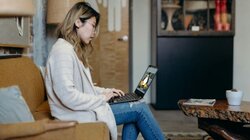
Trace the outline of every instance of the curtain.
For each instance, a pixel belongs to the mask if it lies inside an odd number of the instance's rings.
[[[46,19],[45,21],[46,13],[46,8],[47,0],[34,0],[35,5],[36,9],[35,15],[33,17],[33,32],[34,36],[33,41],[33,59],[36,64],[40,66],[44,66],[46,62],[46,60],[48,53],[47,45],[46,40]]]

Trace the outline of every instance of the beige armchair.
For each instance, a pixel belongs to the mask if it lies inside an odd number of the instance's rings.
[[[69,122],[58,121],[44,120],[39,120],[39,121],[28,123],[6,124],[1,124],[0,127],[0,139],[4,139],[25,140],[105,140],[109,139],[109,133],[107,127],[103,122],[95,123],[87,123],[77,124],[77,123],[73,121]]]
[[[36,121],[34,122],[21,123],[5,124],[0,124],[0,139],[16,139],[35,140],[33,139],[42,140],[100,140],[106,140],[110,139],[109,130],[106,124],[102,122],[88,123],[77,123],[73,121],[63,121],[53,120],[50,111],[48,103],[46,99],[45,88],[42,75],[37,67],[30,58],[24,57],[14,58],[0,59],[0,88],[14,85],[18,85],[27,104]]]

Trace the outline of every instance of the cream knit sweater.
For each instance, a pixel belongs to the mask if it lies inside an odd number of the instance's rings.
[[[61,120],[76,120],[79,122],[92,122],[101,121],[105,122],[110,130],[111,135],[112,139],[117,140],[117,129],[114,116],[109,104],[105,102],[105,97],[101,94],[111,89],[108,89],[94,86],[92,80],[91,75],[89,69],[84,67],[84,66],[79,60],[74,50],[72,45],[64,39],[58,39],[56,43],[53,46],[47,61],[46,67],[45,82],[46,87],[48,95],[48,99],[52,115],[53,116]]]

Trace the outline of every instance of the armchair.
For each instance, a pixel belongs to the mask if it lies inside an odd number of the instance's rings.
[[[0,139],[7,139],[30,140],[47,140],[51,139],[56,140],[106,140],[110,139],[109,130],[106,124],[102,122],[86,123],[78,123],[74,121],[65,121],[53,120],[53,117],[51,116],[49,106],[46,97],[46,92],[42,75],[41,75],[40,71],[30,58],[26,57],[18,57],[14,58],[0,59],[0,88],[14,85],[18,85],[25,100],[35,120],[34,122],[26,122],[6,124],[0,124]]]

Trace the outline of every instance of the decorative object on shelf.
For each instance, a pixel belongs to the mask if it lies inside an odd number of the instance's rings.
[[[214,16],[215,28],[216,31],[221,31],[222,29],[221,19],[220,12],[221,14],[220,4],[220,0],[215,0],[215,12]]]
[[[221,0],[220,8],[221,10],[221,20],[222,24],[227,23],[227,7],[226,6],[227,0]]]
[[[181,8],[180,8],[176,10],[173,15],[172,20],[172,24],[175,31],[179,31],[184,30],[183,14],[183,9]]]
[[[229,31],[230,29],[230,24],[228,22],[227,4],[227,0],[215,0],[215,7],[216,5],[214,18],[215,24],[215,30],[218,31]]]
[[[193,15],[191,14],[186,14],[186,16],[184,18],[184,24],[185,30],[187,30],[189,25],[193,18]]]
[[[166,1],[162,1],[162,9],[166,12],[168,21],[166,30],[169,31],[174,31],[174,29],[172,25],[172,19],[174,12],[178,9],[182,7],[178,5],[177,6],[176,2],[175,2],[172,0],[164,0]]]
[[[186,12],[184,19],[185,26],[186,30],[188,30],[189,23],[191,27],[189,27],[193,31],[202,31],[206,30],[206,27],[208,23],[207,16],[208,16],[207,11],[208,10],[213,9],[215,8],[214,1],[203,1],[205,0],[198,1],[190,0],[186,0],[184,6],[185,4],[185,14]]]
[[[227,5],[227,0],[221,0],[221,6],[220,4],[221,8],[221,19],[222,27],[224,31],[229,31],[230,29],[230,23],[229,25],[228,20]]]
[[[214,2],[213,1],[209,1],[209,2],[203,0],[201,1],[195,0],[197,1],[193,0],[186,0],[185,3],[185,7],[186,11],[190,12],[194,12],[200,10],[205,10],[209,8],[209,9],[211,9],[215,8]],[[209,7],[208,6],[209,4]]]
[[[215,0],[215,7],[216,5],[214,18],[215,24],[215,31],[222,31],[221,15],[221,3],[220,5],[221,1],[222,0]]]

